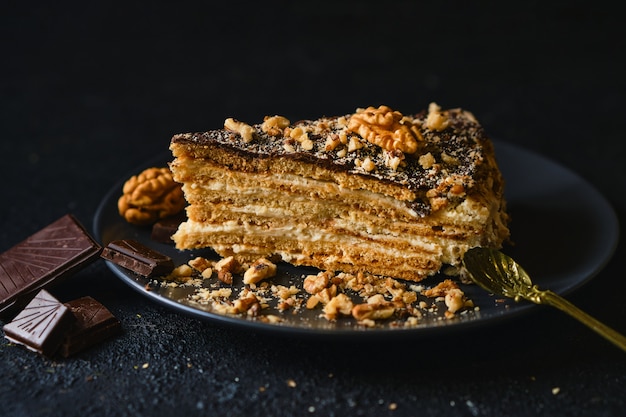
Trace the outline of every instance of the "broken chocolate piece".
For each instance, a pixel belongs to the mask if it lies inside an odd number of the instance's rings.
[[[101,257],[129,270],[146,277],[150,277],[167,275],[173,270],[174,266],[173,260],[169,257],[155,250],[150,248],[135,240],[130,239],[126,240],[116,240],[109,243],[102,251]]]
[[[17,344],[23,345],[27,348],[48,357],[52,357],[57,351],[63,341],[65,335],[71,327],[75,319],[70,310],[45,290],[41,290],[29,304],[10,322],[3,327],[7,339]]]
[[[172,235],[177,231],[178,227],[186,218],[185,212],[183,212],[176,215],[167,217],[158,221],[152,226],[151,239],[158,242],[162,243],[166,243],[173,244]]]
[[[87,296],[65,303],[65,306],[68,307],[76,319],[72,328],[65,338],[60,349],[60,354],[64,357],[68,357],[119,333],[121,329],[120,321],[103,305],[91,297]]]
[[[5,315],[10,310],[21,308],[27,304],[39,290],[49,287],[67,277],[97,258],[101,248],[78,221],[72,215],[67,214],[8,250],[0,255],[0,315]]]

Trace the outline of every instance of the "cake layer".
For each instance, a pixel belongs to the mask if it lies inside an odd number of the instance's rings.
[[[490,235],[471,225],[487,225],[491,214],[487,208],[467,199],[452,212],[440,210],[432,215],[421,219],[412,211],[403,205],[395,204],[395,200],[367,192],[359,192],[352,190],[344,194],[339,192],[333,199],[321,191],[327,184],[310,180],[302,187],[285,192],[281,187],[282,183],[278,177],[274,188],[262,187],[247,188],[230,186],[226,189],[215,189],[211,186],[198,185],[191,190],[186,191],[191,204],[187,211],[189,218],[198,222],[219,224],[231,220],[236,220],[243,224],[265,224],[275,228],[295,221],[314,227],[322,227],[332,229],[341,228],[358,232],[402,236],[407,239],[414,235],[419,236],[445,236],[452,238],[465,239],[469,236],[485,237]],[[232,176],[250,176],[252,181],[255,175],[237,173]]]
[[[345,116],[290,124],[278,116],[267,118],[263,124],[252,126],[231,120],[226,122],[227,129],[202,133],[175,135],[170,146],[175,157],[170,166],[176,181],[183,183],[188,220],[180,225],[173,238],[179,249],[210,247],[223,256],[235,255],[243,261],[253,261],[260,257],[279,256],[283,261],[326,269],[387,275],[416,281],[439,271],[445,265],[459,266],[464,252],[475,246],[500,247],[508,234],[502,179],[496,163],[492,145],[470,113],[460,110],[441,111],[436,107],[415,117],[397,117],[389,135],[382,129],[386,108],[380,107]],[[355,115],[383,122],[376,124],[354,124]],[[414,143],[402,136],[402,132],[413,132]]]
[[[210,245],[223,256],[237,254],[240,259],[252,262],[261,255],[267,256],[279,254],[281,258],[295,264],[312,264],[311,260],[300,257],[302,253],[318,254],[317,266],[327,268],[346,268],[343,264],[364,258],[370,259],[367,268],[361,268],[362,272],[388,273],[393,264],[394,275],[398,277],[414,277],[417,271],[433,269],[432,258],[439,259],[436,270],[443,264],[457,265],[461,262],[459,256],[471,245],[490,244],[479,239],[490,235],[470,225],[483,225],[488,221],[491,212],[467,199],[451,213],[442,209],[418,222],[419,216],[405,204],[390,197],[366,191],[344,189],[329,182],[286,175],[226,171],[222,168],[206,163],[210,169],[191,171],[189,179],[196,185],[185,191],[190,204],[188,215],[191,220],[179,233],[186,235],[186,240],[179,242],[186,247],[201,247]],[[339,248],[350,247],[359,257],[342,249],[337,253],[321,252],[328,244]],[[376,266],[372,259],[380,258],[383,253],[385,261]],[[345,258],[342,265],[328,259]],[[208,172],[212,174],[194,175],[200,172]]]
[[[290,206],[295,203],[304,206],[302,212],[310,213],[306,206],[310,204],[322,204],[336,211],[338,207],[331,207],[328,203],[337,204],[344,203],[347,210],[364,212],[387,217],[391,216],[414,220],[419,215],[404,202],[389,196],[367,190],[345,188],[333,182],[297,176],[293,174],[279,173],[237,172],[209,162],[189,161],[184,168],[176,168],[182,182],[194,185],[184,185],[183,189],[192,209],[203,209],[208,202],[226,201],[234,207],[247,205],[256,200],[261,200],[269,206]],[[280,198],[269,198],[267,192],[276,193]],[[314,211],[324,211],[323,206]]]
[[[441,247],[434,245],[429,241],[420,242],[416,239],[411,246],[399,240],[386,239],[385,241],[376,239],[366,240],[350,231],[334,230],[332,234],[325,230],[316,229],[307,225],[297,224],[269,229],[264,226],[242,225],[235,221],[220,225],[200,225],[188,222],[181,226],[181,230],[188,239],[196,240],[211,234],[211,247],[222,256],[236,255],[243,261],[251,262],[261,256],[267,257],[280,256],[282,260],[298,265],[312,265],[321,269],[336,270],[348,270],[352,272],[368,272],[387,276],[392,272],[397,278],[414,279],[418,275],[426,275],[433,269],[439,270],[442,262],[433,263],[433,259],[441,259]]]

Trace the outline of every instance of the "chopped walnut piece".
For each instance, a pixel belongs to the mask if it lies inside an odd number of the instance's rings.
[[[290,124],[290,121],[286,118],[282,116],[274,115],[276,116],[266,116],[261,126],[261,130],[271,136],[279,136],[283,134],[283,129],[287,128]]]
[[[260,258],[251,265],[249,269],[245,271],[243,279],[244,284],[255,284],[260,281],[267,278],[274,276],[276,274],[277,266],[270,261],[264,258]]]
[[[303,287],[306,292],[310,294],[317,294],[329,285],[331,273],[327,271],[323,271],[318,273],[317,275],[310,275],[306,276],[303,282]]]
[[[299,293],[300,291],[295,285],[291,285],[290,287],[279,285],[277,286],[272,286],[272,293],[276,294],[280,299],[285,300]]]
[[[193,270],[189,265],[183,264],[174,268],[167,276],[162,278],[166,281],[171,281],[171,285],[175,286],[180,283],[189,283],[193,281]]]
[[[295,148],[291,142],[287,141],[286,140],[283,144],[283,148],[286,152],[291,153],[295,152]]]
[[[214,266],[216,270],[228,270],[231,272],[236,273],[240,266],[239,262],[233,257],[235,256],[229,256],[223,258],[217,262]]]
[[[435,163],[436,162],[434,156],[429,152],[419,157],[418,162],[423,169],[430,169]]]
[[[400,294],[399,298],[402,302],[408,305],[413,303],[417,301],[418,297],[417,298],[417,293],[413,291],[404,291]],[[395,301],[395,296],[394,299]]]
[[[446,305],[448,313],[453,314],[467,305],[472,303],[468,304],[464,293],[455,282],[449,279],[446,279],[433,288],[422,291],[422,294],[428,297],[441,298],[442,296]]]
[[[307,138],[308,138],[308,133],[306,133],[302,127],[295,127],[289,131],[289,136],[299,142]]]
[[[301,142],[301,145],[304,150],[309,150],[307,151],[313,150],[314,146],[314,142],[312,140],[307,138]]]
[[[350,312],[355,319],[360,321],[365,319],[376,320],[386,319],[392,316],[396,309],[396,305],[392,302],[378,302],[372,303],[368,302],[366,303],[355,305]]]
[[[337,295],[337,286],[334,284],[329,287],[323,289],[314,295],[324,304],[327,304],[331,299]]]
[[[233,305],[234,309],[234,313],[241,313],[245,312],[250,316],[257,316],[261,308],[259,300],[254,294],[248,292],[244,292],[239,298],[234,301]]]
[[[307,300],[306,304],[306,308],[308,309],[312,309],[316,307],[321,301],[320,298],[314,295]]]
[[[224,123],[224,128],[228,130],[239,134],[242,138],[245,143],[248,143],[252,141],[254,137],[254,128],[247,124],[237,120],[233,118],[227,118]]]
[[[445,296],[446,292],[450,291],[452,289],[459,289],[458,285],[450,279],[446,279],[435,286],[429,289],[424,289],[422,292],[423,295],[433,298],[438,297]]]
[[[353,136],[351,136],[348,143],[348,149],[347,147],[348,152],[353,152],[360,149],[364,147],[364,145],[357,137]]]
[[[367,298],[366,302],[369,304],[373,305],[376,304],[381,304],[386,302],[384,295],[380,293],[378,293]]]
[[[302,127],[295,127],[289,131],[289,137],[300,143],[301,147],[305,150],[312,150],[314,146],[314,142],[309,138],[309,133],[305,131]]]
[[[353,307],[353,303],[348,296],[342,293],[339,293],[328,301],[323,309],[325,316],[328,320],[336,320],[341,314],[346,316],[350,315]]]
[[[188,262],[189,265],[196,270],[200,272],[202,272],[208,268],[210,268],[213,266],[213,262],[205,258],[201,257],[196,257]]]
[[[404,154],[400,151],[397,150],[393,151],[386,151],[384,154],[384,161],[385,165],[395,171],[402,165],[405,158]]]
[[[441,107],[434,103],[430,103],[427,117],[425,122],[425,126],[430,130],[439,131],[443,130],[448,127],[449,123],[448,117],[441,111]]]
[[[289,287],[279,285],[277,286],[272,286],[272,294],[278,297],[278,301],[277,308],[282,311],[289,309],[299,310],[301,308],[303,300],[298,298],[298,294],[300,293],[300,289],[296,286],[292,285]]]
[[[376,168],[376,164],[368,157],[364,159],[361,164],[361,168],[367,172],[370,172],[375,170]]]
[[[326,139],[325,145],[324,146],[324,150],[328,152],[333,150],[337,148],[341,143],[340,138],[338,134],[330,134]]]
[[[453,288],[446,292],[444,301],[446,305],[449,312],[454,313],[461,309],[465,306],[465,295],[462,290],[457,288]]]
[[[219,280],[228,285],[232,285],[233,281],[233,273],[227,270],[218,270],[217,272],[217,276]]]
[[[218,279],[226,284],[231,285],[233,281],[233,274],[238,272],[240,268],[240,264],[233,256],[229,256],[222,259],[216,263],[214,267],[217,272]]]
[[[174,277],[190,277],[192,274],[192,269],[189,265],[183,264],[173,269],[170,275]]]

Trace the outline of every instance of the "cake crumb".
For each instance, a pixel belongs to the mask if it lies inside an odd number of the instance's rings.
[[[177,270],[182,272],[151,280],[150,286],[193,288],[187,297],[188,301],[208,307],[217,314],[242,316],[268,323],[279,325],[285,321],[285,314],[297,314],[302,310],[320,310],[319,316],[331,322],[351,318],[359,327],[374,328],[384,324],[395,328],[414,328],[420,326],[426,316],[438,320],[452,320],[479,310],[465,295],[457,283],[448,278],[432,287],[422,284],[409,283],[394,278],[363,273],[349,273],[329,271],[320,271],[314,275],[304,275],[285,286],[275,283],[270,279],[277,275],[279,266],[262,257],[250,266],[241,265],[232,255],[215,261],[197,257]],[[258,274],[252,279],[249,274]]]

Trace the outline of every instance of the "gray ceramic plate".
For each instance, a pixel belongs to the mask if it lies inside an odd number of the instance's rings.
[[[618,221],[613,209],[599,192],[575,173],[539,155],[503,142],[496,142],[496,155],[506,183],[506,196],[512,219],[511,229],[515,246],[503,250],[519,261],[540,287],[553,290],[563,295],[579,287],[597,274],[612,257],[618,241]],[[449,332],[492,323],[529,311],[534,305],[525,302],[501,301],[474,285],[460,285],[467,295],[479,308],[450,320],[442,320],[441,315],[445,308],[439,308],[438,312],[425,314],[417,327],[399,327],[392,320],[370,328],[357,325],[353,319],[347,318],[331,322],[321,317],[319,309],[280,313],[272,306],[262,313],[282,316],[282,322],[274,324],[243,316],[231,316],[218,314],[207,307],[187,301],[187,296],[195,289],[154,286],[146,291],[147,279],[107,261],[108,266],[116,276],[146,297],[183,314],[223,324],[256,330],[315,336],[390,336],[421,335],[437,332]],[[94,235],[104,245],[115,239],[135,239],[173,258],[177,266],[197,256],[218,259],[210,250],[178,252],[172,245],[157,243],[150,238],[150,229],[130,225],[117,214],[117,203],[123,182],[131,176],[150,166],[165,166],[172,156],[168,153],[155,158],[123,177],[104,197],[94,219]],[[300,282],[303,274],[317,273],[315,269],[279,264],[279,273],[271,282],[283,285]],[[434,286],[442,277],[435,277],[422,283]]]

